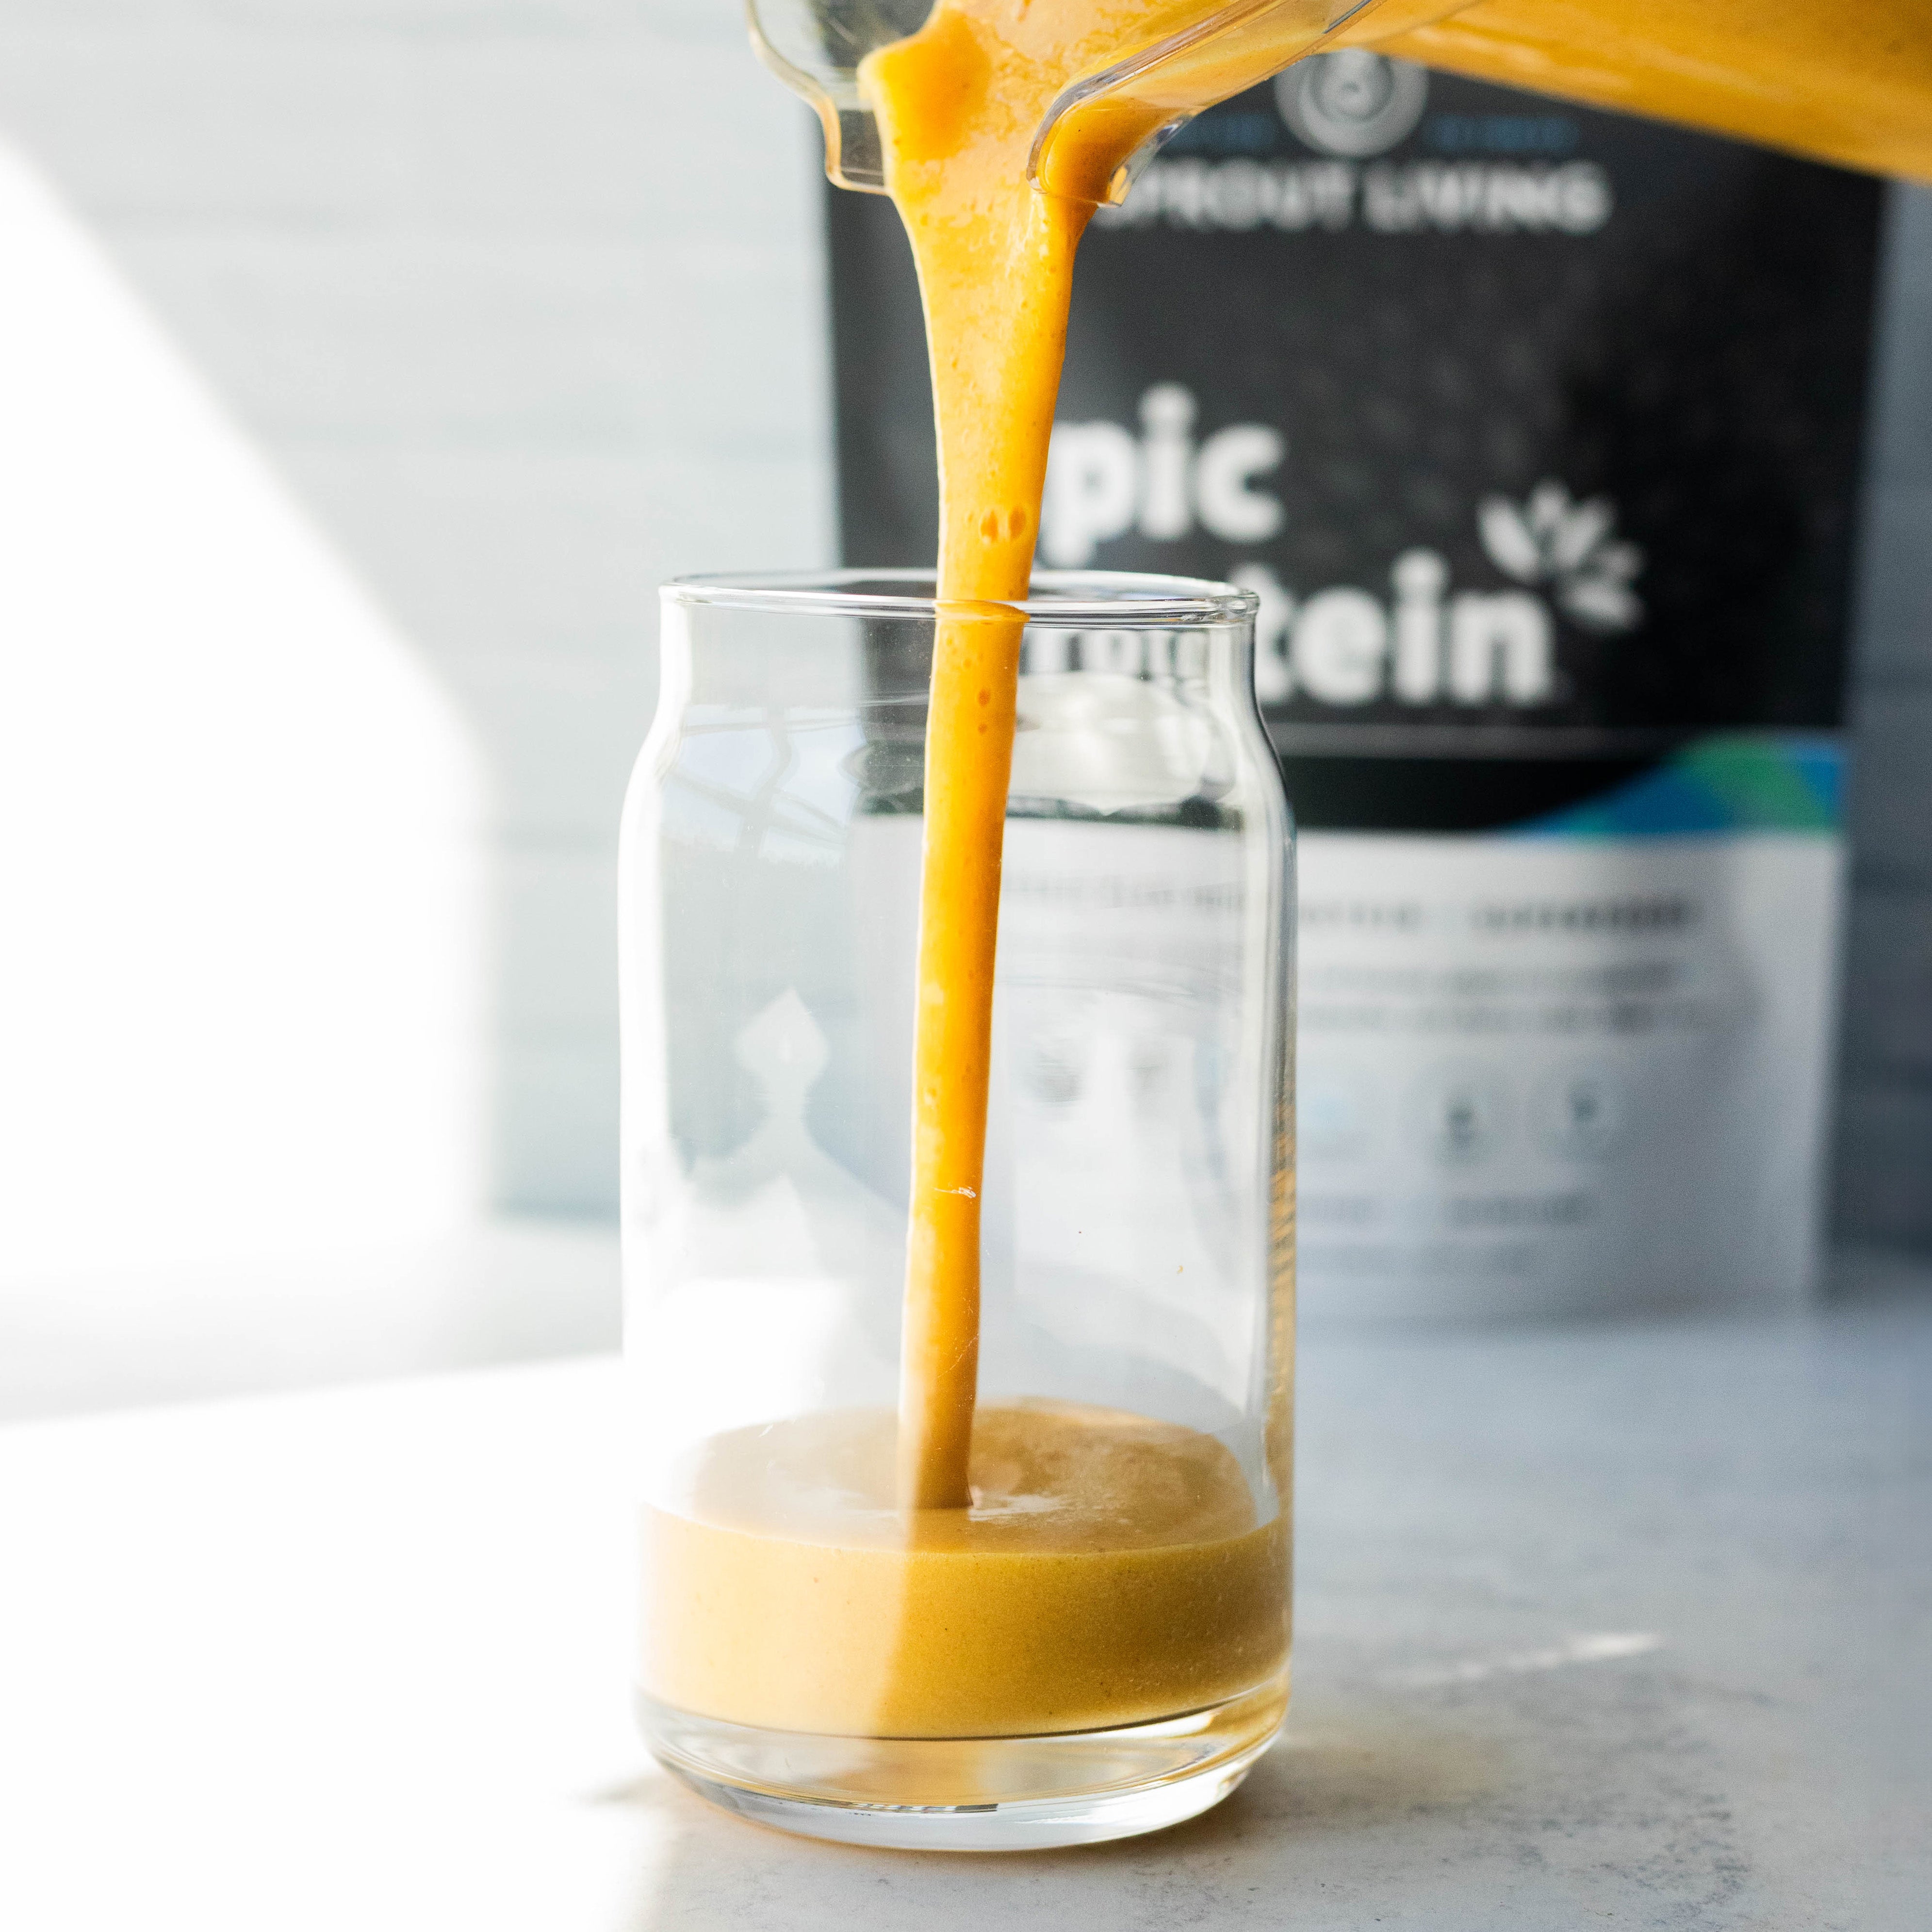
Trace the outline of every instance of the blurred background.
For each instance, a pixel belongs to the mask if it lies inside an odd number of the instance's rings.
[[[620,797],[654,703],[656,584],[689,570],[829,562],[836,539],[818,136],[806,113],[748,58],[740,13],[724,0],[0,0],[0,844],[12,917],[0,964],[0,1415],[46,1412],[607,1346],[616,1336],[615,839]],[[1857,614],[1852,902],[1836,1124],[1836,1236],[1865,1251],[1932,1246],[1932,194],[1892,191]]]

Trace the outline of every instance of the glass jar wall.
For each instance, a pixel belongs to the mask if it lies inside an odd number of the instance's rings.
[[[653,1748],[712,1797],[790,1828],[874,1843],[986,1849],[1114,1837],[1190,1816],[1230,1789],[1278,1726],[1287,1696],[1292,1346],[1292,844],[1280,777],[1252,698],[1252,598],[1187,579],[1043,575],[1028,605],[938,609],[928,575],[842,574],[675,584],[664,592],[662,699],[627,801],[622,855],[625,1268],[634,1462],[644,1532],[639,1709]],[[902,1509],[892,1478],[906,1243],[926,695],[938,627],[1020,626],[1018,715],[1005,830],[981,1240],[980,1352],[968,1509]]]

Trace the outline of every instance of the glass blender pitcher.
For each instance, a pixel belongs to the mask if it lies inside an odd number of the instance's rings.
[[[1364,49],[1500,83],[1665,118],[1875,172],[1932,181],[1932,11],[1919,0],[1872,0],[1852,10],[1811,0],[1774,8],[1748,0],[1150,0],[1124,25],[1120,52],[1064,88],[1038,130],[1030,172],[1044,188],[1077,199],[1118,202],[1162,140],[1195,115],[1310,55]],[[844,188],[884,191],[880,137],[862,94],[858,68],[868,52],[918,31],[932,10],[929,0],[749,0],[752,38],[760,58],[818,112],[825,130],[827,174]]]

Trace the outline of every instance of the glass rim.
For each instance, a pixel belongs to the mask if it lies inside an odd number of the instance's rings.
[[[665,604],[791,612],[810,615],[922,620],[1022,616],[1028,622],[1072,628],[1118,629],[1236,623],[1250,620],[1260,608],[1257,594],[1230,584],[1180,575],[1120,572],[1048,570],[1033,572],[1030,598],[1012,602],[940,600],[930,593],[936,574],[932,568],[850,568],[828,570],[704,573],[675,578],[660,587]]]

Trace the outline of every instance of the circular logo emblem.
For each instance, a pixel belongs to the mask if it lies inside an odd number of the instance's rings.
[[[1364,50],[1347,49],[1307,58],[1285,70],[1274,82],[1278,106],[1284,122],[1306,146],[1330,154],[1358,159],[1383,153],[1403,140],[1418,124],[1426,101],[1428,85],[1426,70],[1411,63],[1395,61]]]

